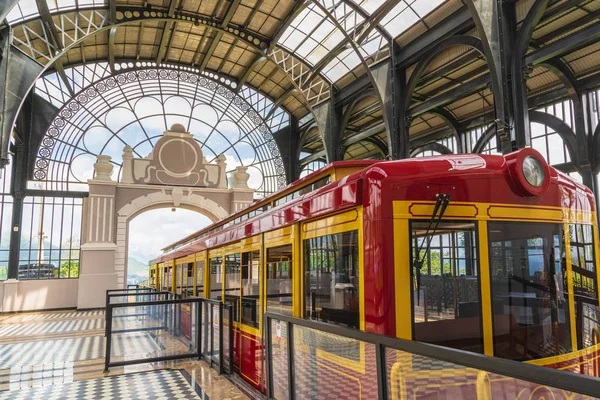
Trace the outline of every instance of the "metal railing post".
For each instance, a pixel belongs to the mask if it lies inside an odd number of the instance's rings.
[[[105,323],[106,327],[105,352],[105,367],[104,372],[109,372],[110,357],[111,353],[112,337],[112,315],[113,311],[112,307],[109,303],[106,308],[106,313],[105,317],[106,319]]]
[[[202,320],[201,322],[202,316],[202,303],[203,302],[199,301],[196,304],[196,339],[198,356],[198,360],[202,360],[202,341],[201,343],[202,337]],[[192,314],[191,312],[190,315]]]
[[[229,322],[230,320],[229,329],[229,355],[230,353],[229,361],[230,359],[229,366],[229,373],[230,375],[233,371],[234,359],[233,360],[234,355],[233,350],[233,309],[232,307],[229,307]]]
[[[272,357],[272,339],[271,318],[267,316],[263,318],[265,324],[265,329],[266,331],[264,339],[266,344],[266,362],[267,384],[267,398],[271,400],[274,396],[273,379],[273,370],[272,366],[273,362]]]
[[[210,323],[209,327],[210,335],[210,367],[212,367],[214,360],[214,329],[213,312],[213,308],[214,306],[210,303],[209,302],[209,307]]]
[[[388,399],[387,392],[387,377],[386,370],[385,351],[385,347],[381,344],[376,344],[376,354],[377,374],[378,394],[379,400],[384,400]]]
[[[223,326],[224,326],[223,319],[223,308],[224,304],[222,302],[220,303],[219,304],[219,336],[219,374],[220,376],[223,372],[224,353],[223,348],[223,335],[224,331]]]
[[[289,400],[295,400],[295,391],[293,375],[294,365],[294,347],[293,324],[288,320],[286,325],[287,329],[287,336],[288,340],[287,344],[288,358],[288,384]]]

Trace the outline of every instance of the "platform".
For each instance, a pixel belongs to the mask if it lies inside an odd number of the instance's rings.
[[[104,310],[89,311],[64,311],[0,315],[0,399],[98,399],[102,398],[117,399],[203,399],[220,400],[249,398],[224,377],[220,376],[203,361],[183,361],[148,364],[111,369],[110,373],[104,373]],[[116,343],[113,345],[131,348],[151,348],[158,345],[156,339],[141,333],[127,339],[127,343]]]

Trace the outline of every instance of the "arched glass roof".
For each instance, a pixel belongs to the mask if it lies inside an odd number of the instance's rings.
[[[240,165],[247,166],[250,176],[249,185],[262,195],[274,192],[285,185],[285,174],[280,154],[271,133],[288,125],[288,114],[277,107],[272,113],[273,104],[257,92],[244,87],[238,95],[224,86],[214,74],[198,75],[167,69],[140,69],[111,76],[105,63],[67,69],[68,81],[79,90],[73,99],[64,88],[64,84],[56,74],[49,75],[37,81],[35,92],[61,108],[42,141],[36,158],[33,187],[57,190],[87,190],[87,180],[93,176],[93,165],[98,154],[110,155],[116,168],[112,179],[119,179],[124,145],[132,146],[136,158],[146,157],[166,129],[175,123],[182,123],[201,145],[205,157],[209,162],[224,153],[229,173]]]

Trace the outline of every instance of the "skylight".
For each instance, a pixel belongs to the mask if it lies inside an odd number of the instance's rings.
[[[39,12],[35,0],[19,0],[18,2],[6,17],[9,25],[14,25],[23,21],[34,18],[39,16]],[[100,7],[107,6],[107,1],[103,0],[46,0],[48,8],[51,13],[62,11],[74,10],[80,8]]]

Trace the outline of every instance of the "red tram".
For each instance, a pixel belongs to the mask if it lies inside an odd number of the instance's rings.
[[[162,257],[152,262],[150,274],[155,287],[236,303],[234,319],[234,359],[240,374],[249,382],[260,388],[262,312],[270,311],[352,327],[374,333],[430,343],[592,375],[600,376],[595,360],[600,354],[598,279],[598,228],[593,194],[583,186],[548,165],[536,150],[524,149],[505,156],[470,154],[441,156],[395,161],[353,161],[333,163],[243,210],[170,246]],[[317,354],[326,373],[329,365],[350,387],[358,381],[358,390],[368,390],[359,382],[369,370],[364,345],[349,348],[317,340]],[[408,374],[405,361],[398,359],[398,367]],[[420,374],[424,367],[412,366]]]

